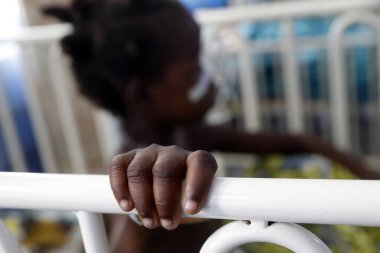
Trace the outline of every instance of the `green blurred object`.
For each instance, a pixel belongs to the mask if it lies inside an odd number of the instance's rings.
[[[246,169],[246,176],[250,177],[269,178],[292,178],[321,179],[355,179],[355,177],[349,172],[345,168],[317,156],[303,156],[289,157],[277,155],[262,157],[252,164]],[[317,236],[328,245],[334,253],[371,253],[380,252],[380,228],[368,227],[320,225],[310,225],[300,224]],[[242,249],[248,253],[287,253],[291,251],[275,245],[261,244],[251,244],[243,246]]]

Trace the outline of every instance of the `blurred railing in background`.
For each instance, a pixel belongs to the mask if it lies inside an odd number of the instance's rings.
[[[213,57],[214,68],[218,70],[241,102],[241,112],[234,115],[241,126],[253,131],[262,129],[278,131],[305,132],[316,135],[333,142],[342,148],[361,155],[376,155],[380,154],[379,117],[379,83],[378,64],[379,28],[379,1],[366,0],[326,1],[295,1],[233,7],[216,10],[199,10],[196,15],[206,31],[208,48],[207,52]]]

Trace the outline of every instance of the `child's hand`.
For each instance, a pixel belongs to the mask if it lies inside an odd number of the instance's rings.
[[[182,206],[184,211],[189,214],[194,214],[200,211],[206,200],[217,166],[215,159],[211,154],[205,151],[200,151],[190,152],[175,146],[164,147],[155,144],[145,148],[133,150],[129,152],[115,156],[109,167],[109,175],[112,190],[121,208],[126,211],[130,211],[135,207],[144,225],[148,228],[154,228],[160,225],[167,229],[175,229],[179,224],[180,216],[181,212],[179,203],[182,184],[182,180],[184,180],[184,186],[182,196],[183,201]]]

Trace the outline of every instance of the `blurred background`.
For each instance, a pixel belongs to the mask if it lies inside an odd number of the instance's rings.
[[[213,124],[223,123],[251,131],[266,130],[278,132],[310,133],[356,155],[362,156],[375,168],[379,168],[380,142],[379,60],[380,2],[371,0],[334,0],[328,1],[308,0],[288,1],[230,0],[181,0],[183,4],[192,12],[201,25],[205,57],[220,89],[217,102],[206,119]],[[14,0],[0,2],[0,171],[68,173],[105,173],[104,167],[120,145],[118,121],[107,113],[96,108],[78,95],[69,67],[69,61],[62,53],[58,44],[59,40],[68,30],[66,26],[41,15],[41,7],[53,3],[69,4],[69,0]],[[82,245],[75,218],[68,213],[1,210],[1,214],[7,224],[25,247],[25,252],[80,252]],[[340,167],[318,156],[302,156],[285,157],[281,156],[261,157],[217,154],[224,175],[235,176],[350,178]],[[333,252],[379,252],[380,237],[378,231],[343,227],[334,229],[324,227],[314,229],[322,231],[320,236],[331,245],[338,245]],[[274,252],[273,248],[248,246],[242,252]],[[364,234],[360,239],[354,237],[358,234]],[[275,249],[279,252],[289,252],[282,249]]]

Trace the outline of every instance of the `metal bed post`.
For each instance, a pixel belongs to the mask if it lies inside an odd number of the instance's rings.
[[[9,150],[9,156],[11,161],[12,169],[18,172],[27,172],[27,166],[24,157],[23,153],[17,133],[15,123],[12,117],[11,110],[6,98],[5,89],[5,84],[4,86],[0,80],[0,126],[2,127],[5,141]]]
[[[100,214],[79,211],[75,213],[79,222],[85,250],[86,253],[109,253],[109,248],[102,215]]]
[[[246,41],[244,41],[242,47],[238,52],[239,66],[239,74],[241,82],[241,94],[242,98],[245,128],[250,131],[256,131],[262,128],[261,124],[260,107],[259,102],[258,87],[256,73],[256,68],[252,63],[253,59],[253,55],[250,51]]]
[[[286,110],[287,126],[289,131],[295,133],[301,133],[304,129],[303,114],[302,105],[302,101],[300,89],[300,81],[298,64],[297,59],[297,51],[295,45],[293,24],[291,18],[287,18],[282,21],[283,40],[282,55],[282,60],[283,74],[285,86],[285,96]]]
[[[331,29],[328,36],[329,48],[329,54],[330,58],[329,62],[330,74],[330,100],[332,113],[331,117],[333,125],[332,130],[333,140],[338,147],[342,149],[348,149],[350,146],[350,126],[348,118],[348,104],[347,93],[345,88],[346,84],[345,65],[342,43],[342,36],[345,30],[351,25],[357,23],[363,23],[373,27],[379,32],[380,30],[380,17],[368,11],[357,11],[355,12],[351,12],[342,16],[336,20]]]
[[[50,44],[48,53],[49,61],[49,68],[48,70],[55,97],[57,103],[58,111],[60,115],[59,119],[63,127],[62,128],[65,137],[64,140],[67,145],[70,162],[74,173],[85,173],[87,169],[85,157],[80,139],[79,129],[76,120],[72,103],[70,100],[69,87],[66,86],[70,85],[69,81],[65,72],[67,69],[63,62],[63,56],[61,52],[60,47],[57,41],[54,41]]]

